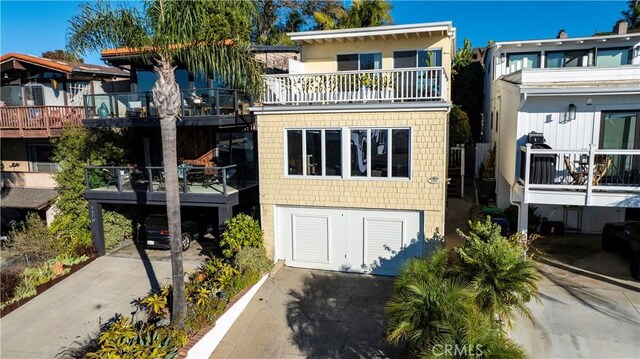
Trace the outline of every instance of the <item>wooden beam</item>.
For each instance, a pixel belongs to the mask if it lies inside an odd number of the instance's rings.
[[[396,34],[392,34],[393,38],[397,40],[397,35]]]
[[[404,33],[405,38],[408,39],[409,37],[407,33]]]
[[[345,41],[341,38],[336,38],[337,41],[341,43],[342,43]]]
[[[360,36],[358,36],[358,38],[360,41],[364,41],[365,40],[364,37]]]
[[[372,41],[376,41],[375,37],[373,36],[369,36],[369,37]]]
[[[386,35],[380,35],[384,41],[385,39],[386,41]]]

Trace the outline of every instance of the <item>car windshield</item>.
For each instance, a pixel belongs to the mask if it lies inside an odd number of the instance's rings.
[[[151,215],[153,216],[149,216],[145,223],[148,226],[167,226],[167,218],[166,216],[158,215]]]

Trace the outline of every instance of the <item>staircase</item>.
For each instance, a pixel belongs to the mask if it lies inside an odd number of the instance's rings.
[[[464,197],[464,187],[465,165],[465,152],[464,145],[459,145],[456,147],[451,147],[449,151],[448,168],[447,179],[448,177],[447,196]]]

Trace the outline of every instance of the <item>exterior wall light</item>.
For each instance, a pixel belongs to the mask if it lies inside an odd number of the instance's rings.
[[[571,121],[576,119],[576,113],[577,109],[576,105],[572,104],[569,105],[568,114],[568,120],[570,120]]]

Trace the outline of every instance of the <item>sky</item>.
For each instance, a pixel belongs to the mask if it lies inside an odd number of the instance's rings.
[[[560,29],[566,30],[569,37],[589,36],[596,32],[610,31],[617,20],[621,18],[620,12],[626,9],[626,2],[621,0],[595,1],[580,1],[391,1],[393,6],[392,15],[396,24],[401,24],[444,21],[452,21],[457,30],[457,46],[461,48],[464,38],[469,38],[474,47],[486,45],[489,40],[500,41],[554,38]],[[0,0],[0,53],[17,52],[40,56],[44,51],[64,48],[68,21],[76,11],[80,1],[18,1]],[[85,63],[101,64],[99,53],[84,54]]]

